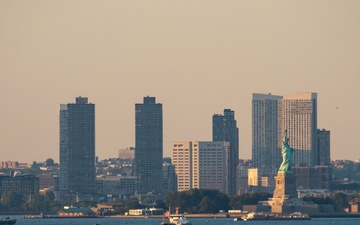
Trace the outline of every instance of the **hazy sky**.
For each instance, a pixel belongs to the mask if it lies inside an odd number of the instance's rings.
[[[164,156],[170,156],[171,141],[203,140],[209,142],[212,138],[212,115],[222,113],[224,108],[234,109],[240,133],[240,158],[251,158],[251,103],[252,93],[271,93],[277,95],[287,95],[306,91],[318,93],[318,127],[331,130],[331,159],[360,159],[360,119],[360,1],[332,0],[278,1],[237,0],[231,1],[155,1],[151,0],[133,1],[35,1],[14,1],[2,0],[0,6],[0,161],[13,160],[24,162],[43,161],[50,157],[59,162],[59,104],[75,101],[76,96],[85,96],[96,105],[96,154],[101,158],[117,157],[117,149],[134,145],[135,103],[141,103],[145,95],[155,96],[163,105],[164,125]]]

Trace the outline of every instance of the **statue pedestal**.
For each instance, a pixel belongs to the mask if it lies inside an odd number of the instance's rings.
[[[295,175],[291,172],[278,172],[278,176],[275,176],[276,183],[276,187],[274,191],[273,197],[271,200],[272,212],[281,213],[285,212],[284,211],[284,206],[288,204],[297,198],[296,182]]]

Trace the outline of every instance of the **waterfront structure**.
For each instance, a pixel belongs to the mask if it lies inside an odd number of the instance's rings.
[[[233,110],[229,109],[224,109],[224,115],[218,114],[213,115],[212,125],[212,131],[213,141],[225,141],[230,144],[227,155],[226,164],[226,173],[225,177],[226,181],[226,194],[231,195],[236,195],[236,168],[238,164],[239,160],[239,132],[237,126],[237,122],[235,119],[235,114]]]
[[[137,192],[140,194],[146,194],[149,192],[158,193],[162,193],[163,180],[163,168],[162,164],[163,154],[163,125],[162,104],[156,102],[156,98],[147,96],[143,98],[143,103],[139,103],[135,105],[135,156],[134,158],[135,174],[138,178],[137,183]]]
[[[286,96],[278,101],[278,147],[281,148],[281,141],[283,138],[284,131],[287,130],[289,138],[289,143],[294,150],[293,157],[293,164],[297,166],[313,166],[318,165],[317,138],[317,93],[304,92]]]
[[[267,94],[262,94],[254,93],[252,99],[252,163],[253,167],[260,168],[264,168],[272,172],[273,175],[275,175],[280,165],[281,160],[280,153],[278,146],[278,103],[282,98],[282,96]]]
[[[226,180],[225,176],[226,172],[226,162],[229,146],[229,142],[219,141],[210,142],[202,141],[195,141],[193,142],[173,142],[172,145],[173,148],[172,153],[172,161],[175,166],[178,180],[178,191],[183,191],[195,188],[202,189],[211,189],[218,190],[224,193],[227,191]]]
[[[88,98],[80,96],[76,98],[76,103],[62,104],[60,106],[60,163],[59,182],[60,200],[75,199],[75,195],[79,199],[87,200],[92,198],[93,194],[95,194],[95,105],[91,103],[88,103]]]
[[[330,157],[330,131],[323,129],[318,129],[317,132],[317,139],[318,153],[318,157],[319,165],[328,166],[329,166],[331,162]]]

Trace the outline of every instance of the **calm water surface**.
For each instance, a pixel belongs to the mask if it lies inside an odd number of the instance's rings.
[[[300,221],[239,221],[235,222],[232,218],[190,218],[191,222],[195,225],[227,225],[246,224],[250,225],[254,224],[269,225],[331,225],[360,225],[360,218],[315,218],[310,220]],[[32,224],[43,225],[65,225],[69,224],[74,225],[92,225],[96,224],[105,225],[160,225],[162,220],[163,219],[154,219],[150,218],[144,219],[123,219],[118,218],[110,219],[106,218],[102,219],[92,218],[90,219],[18,219],[16,225],[28,225]]]

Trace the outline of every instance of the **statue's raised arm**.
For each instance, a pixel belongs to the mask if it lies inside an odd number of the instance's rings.
[[[286,172],[292,172],[292,156],[293,150],[289,145],[289,139],[287,136],[287,130],[285,130],[282,145],[282,151],[281,149],[282,157],[282,163],[280,166],[279,171]]]

